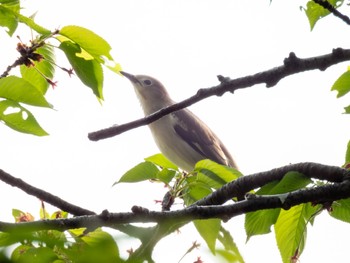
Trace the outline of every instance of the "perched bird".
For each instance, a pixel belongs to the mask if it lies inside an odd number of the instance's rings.
[[[161,152],[171,161],[183,170],[190,172],[198,161],[205,159],[209,159],[218,163],[236,168],[236,164],[227,149],[217,136],[213,133],[209,127],[188,109],[183,109],[167,115],[152,123],[149,126],[155,141]],[[121,74],[131,81],[146,116],[175,103],[170,97],[164,86],[156,79],[152,77],[144,75],[134,75],[121,71]]]

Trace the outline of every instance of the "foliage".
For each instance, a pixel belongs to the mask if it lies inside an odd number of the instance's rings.
[[[29,43],[31,44],[18,43],[17,49],[21,56],[2,74],[0,82],[0,120],[9,127],[20,132],[33,134],[39,136],[47,135],[48,134],[39,124],[28,108],[22,104],[51,108],[54,107],[46,101],[45,95],[50,85],[54,88],[57,82],[53,81],[55,70],[57,67],[66,72],[70,75],[75,73],[86,86],[90,88],[99,100],[103,100],[103,72],[102,65],[118,73],[121,67],[114,62],[110,53],[111,47],[104,39],[93,32],[85,28],[77,26],[65,26],[60,29],[51,31],[35,23],[33,19],[20,14],[20,2],[17,0],[0,1],[0,26],[7,28],[7,32],[11,37],[15,32],[19,23],[26,25],[32,30],[37,32],[38,36]],[[71,65],[72,69],[61,67],[56,64],[55,53],[60,49],[67,57]],[[20,65],[20,76],[9,76],[11,70]],[[51,41],[59,42],[58,48],[54,47]]]
[[[24,234],[18,231],[10,234],[6,233],[0,233],[0,246],[5,248],[16,243],[16,246],[11,253],[10,258],[11,262],[57,262],[55,263],[64,262],[123,262],[119,255],[118,247],[113,237],[99,228],[84,234],[84,229],[75,229],[65,232],[54,230],[35,231],[30,233]],[[34,221],[34,216],[19,210],[13,209],[13,215],[16,222],[27,222]],[[43,209],[40,210],[41,220],[53,220],[59,218],[67,218],[68,214],[59,210],[50,215]]]
[[[78,26],[69,25],[56,30],[49,30],[35,23],[33,19],[22,15],[19,0],[0,0],[0,26],[6,29],[11,38],[21,24],[36,32],[37,36],[29,44],[19,43],[17,49],[21,56],[5,70],[0,79],[0,120],[6,125],[14,130],[39,136],[48,135],[27,107],[33,106],[50,109],[54,107],[47,101],[45,96],[50,86],[54,88],[56,84],[54,80],[55,70],[60,69],[70,75],[74,73],[93,93],[99,101],[103,100],[103,66],[117,73],[121,70],[120,65],[115,63],[110,53],[111,47],[104,39],[88,29]],[[33,231],[29,233],[14,232],[10,233],[0,232],[0,246],[6,248],[15,245],[12,251],[2,251],[0,261],[33,262],[125,262],[119,255],[118,240],[100,228],[78,228],[67,231],[49,230]],[[163,200],[163,211],[169,211],[175,199],[180,199],[188,207],[243,175],[236,170],[208,160],[199,161],[191,173],[184,173],[162,155],[158,154],[149,157],[125,173],[115,184],[126,183],[134,183],[151,180],[165,184],[169,191],[167,198]],[[247,236],[247,241],[254,236],[270,233],[273,226],[277,243],[283,262],[297,261],[305,246],[307,229],[321,210],[326,208],[334,219],[349,222],[350,199],[342,199],[330,205],[306,203],[292,207],[288,210],[278,208],[247,213],[245,220],[245,229]],[[193,220],[193,225],[204,240],[212,253],[220,256],[228,262],[244,262],[229,230],[224,228],[221,218],[211,218],[204,220]],[[281,180],[272,182],[252,191],[251,195],[264,196],[278,196],[282,201],[288,193],[302,189],[310,189],[325,182],[314,181],[299,172],[289,172]],[[156,241],[148,247],[146,258],[151,259],[153,249],[157,241],[188,222],[170,222],[160,223],[153,228],[146,228],[126,225],[118,229],[131,236],[139,238],[142,244],[151,237]],[[320,19],[331,13],[313,1],[309,1],[304,9],[312,30]],[[350,89],[350,74],[347,70],[335,82],[332,89],[338,92],[338,97],[344,96]],[[34,216],[14,209],[13,214],[16,223],[34,221]],[[42,208],[40,220],[54,220],[58,218],[69,218],[67,213],[59,211],[50,215]],[[71,68],[57,66],[55,52],[61,52],[67,57]],[[145,255],[136,252],[129,257],[135,262],[144,262]],[[344,168],[349,168],[350,156],[350,143],[349,141]],[[16,67],[20,67],[20,76],[10,75],[10,71]],[[343,1],[328,1],[337,9],[343,5]],[[345,108],[346,113],[350,113],[350,106]],[[57,48],[50,42],[59,43]],[[10,258],[6,258],[6,253],[11,253]]]

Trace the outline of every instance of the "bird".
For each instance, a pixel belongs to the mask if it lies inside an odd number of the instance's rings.
[[[148,125],[150,129],[156,144],[163,155],[181,169],[190,173],[194,168],[196,163],[201,160],[205,159],[209,159],[217,163],[238,169],[236,164],[231,155],[225,146],[215,133],[199,118],[188,109],[186,108],[171,113],[162,117],[154,122]],[[176,103],[172,100],[163,84],[158,80],[152,77],[145,75],[135,75],[122,71],[120,73],[128,79],[132,84],[145,115],[147,116],[161,109]]]

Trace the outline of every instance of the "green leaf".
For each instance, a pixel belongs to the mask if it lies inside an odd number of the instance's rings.
[[[50,217],[50,219],[57,219],[68,218],[68,213],[64,211],[59,210],[59,211],[54,212]]]
[[[44,136],[49,134],[40,127],[34,116],[28,110],[23,107],[18,103],[10,100],[4,100],[0,102],[0,119],[9,127],[19,132],[31,134],[39,136]]]
[[[350,223],[350,199],[348,198],[349,199],[344,199],[333,202],[332,206],[332,210],[330,213],[330,215],[334,218],[335,218],[344,222]]]
[[[166,169],[168,168],[163,168],[162,170],[157,173],[157,177],[156,178],[160,180],[160,181],[165,183],[168,184],[174,177],[177,173],[177,171]]]
[[[245,228],[247,236],[247,242],[252,236],[257,235],[266,234],[271,232],[271,227],[276,221],[280,213],[280,209],[279,208],[275,209],[263,210],[247,213],[245,219]],[[272,182],[260,188],[256,193],[256,195],[273,195],[291,192],[304,187],[313,181],[311,179],[300,173],[291,171],[287,173],[281,180],[276,182]]]
[[[131,183],[134,182],[139,182],[156,178],[159,171],[159,170],[156,165],[150,162],[142,162],[131,169],[124,174],[118,181],[113,184],[114,185],[118,183],[127,182]]]
[[[350,114],[350,105],[346,107],[344,107],[345,111],[344,113],[346,114]]]
[[[165,157],[163,154],[159,153],[145,158],[145,161],[151,162],[163,168],[173,169],[174,170],[178,170],[178,167]]]
[[[311,0],[307,3],[307,9],[306,7],[305,12],[309,21],[310,27],[311,31],[312,30],[317,22],[322,18],[330,14],[330,12],[326,9],[318,4]],[[333,6],[337,8],[343,4],[343,0],[339,1],[340,0],[329,0],[328,2]]]
[[[20,245],[12,252],[11,259],[14,262],[52,262],[58,258],[57,256],[51,248],[45,247],[36,247],[25,245]]]
[[[305,187],[313,181],[311,179],[302,174],[297,172],[291,171],[286,174],[278,183],[271,188],[270,189],[271,185],[269,183],[267,186],[269,189],[269,191],[266,191],[265,186],[261,187],[256,193],[257,195],[266,194],[279,194],[286,193],[300,189]]]
[[[302,205],[295,206],[288,210],[281,210],[280,214],[277,221],[275,225],[275,235],[277,243],[282,259],[284,263],[290,263],[293,257],[299,258],[299,257],[303,251],[305,245],[307,229],[306,226],[309,221],[311,216],[319,207],[313,207],[309,204],[300,204]]]
[[[43,107],[52,107],[46,100],[42,92],[30,83],[24,79],[14,76],[9,76],[4,78],[0,79],[0,98],[5,98],[11,100],[15,102],[19,102],[31,105]]]
[[[81,49],[78,45],[73,43],[69,41],[65,41],[60,44],[59,49],[63,50],[74,70],[77,75],[84,84],[92,89],[93,93],[100,99],[103,99],[103,95],[102,91],[103,85],[103,71],[100,63],[93,59],[88,60],[84,58],[78,57],[77,54],[81,53]]]
[[[341,97],[348,93],[350,90],[350,71],[347,71],[344,73],[336,80],[331,89],[332,91],[334,90],[338,92],[337,94],[337,98]]]
[[[112,236],[108,233],[99,228],[94,231],[90,232],[82,237],[81,239],[87,246],[83,249],[83,253],[78,253],[79,262],[120,262],[118,246]],[[73,262],[77,262],[74,259]],[[80,250],[78,246],[78,251]]]
[[[51,31],[35,23],[33,19],[31,18],[29,18],[18,13],[15,13],[16,17],[17,17],[18,21],[25,24],[38,33],[44,36],[47,36],[51,34]]]
[[[63,35],[78,45],[87,52],[99,62],[102,63],[104,62],[106,57],[109,60],[114,60],[110,54],[111,47],[103,38],[91,31],[85,28],[77,26],[66,26],[59,30],[59,34]]]
[[[40,34],[45,35],[43,36],[51,34],[50,30],[47,29],[35,23],[33,19],[27,17],[20,14],[20,6],[19,1],[1,1],[0,9],[0,26],[4,26],[9,28],[8,32],[10,36],[14,33],[15,29],[17,28],[18,22],[24,23],[25,24]]]
[[[231,233],[222,227],[221,227],[219,232],[218,241],[220,241],[224,247],[224,250],[220,249],[217,249],[216,252],[223,257],[229,262],[238,262],[242,263],[245,261],[244,260],[239,251],[237,246],[234,241],[232,236]]]
[[[271,232],[271,226],[276,222],[279,215],[281,209],[277,208],[275,209],[261,210],[259,211],[247,213],[245,217],[245,229],[247,237],[247,242],[252,236],[266,234]]]
[[[215,249],[216,239],[218,238],[220,227],[221,229],[221,221],[218,219],[207,219],[205,220],[194,220],[193,222],[197,230],[207,244],[207,245],[213,254],[215,255]]]
[[[8,28],[7,34],[8,33],[11,37],[17,28],[18,24],[18,23],[16,18],[12,11],[7,8],[4,7],[4,5],[0,5],[0,26]]]
[[[184,189],[184,194],[183,198],[186,205],[188,206],[199,200],[212,193],[212,191],[210,187],[206,184],[202,182],[196,180],[194,176],[192,177],[188,177],[186,180],[187,184],[185,188]]]
[[[221,249],[216,249],[216,256],[218,260],[219,258],[218,259],[219,254],[225,261],[230,263],[233,262],[244,263],[244,262],[243,258],[239,255],[239,256],[236,254],[234,252]],[[221,260],[219,261],[216,262],[225,262]]]
[[[55,62],[55,58],[54,51],[52,47],[48,45],[44,45],[43,47],[38,48],[36,52],[42,55],[44,58],[41,62],[35,61],[34,63],[36,68],[23,65],[20,66],[20,71],[23,78],[29,82],[39,90],[40,90],[42,94],[45,94],[50,84],[48,82],[45,78],[46,77],[51,80],[53,79],[55,68],[52,62]]]
[[[221,187],[228,182],[230,182],[236,179],[241,176],[241,173],[235,169],[222,165],[216,163],[210,160],[206,159],[206,160],[199,161],[195,166],[195,167],[194,171],[197,172],[197,180],[202,182],[206,184],[212,188],[217,189]]]
[[[18,0],[0,0],[0,4],[1,6],[5,6],[9,9],[15,12],[19,12],[20,10],[20,1]]]
[[[16,243],[20,241],[20,240],[15,237],[15,235],[3,232],[0,232],[0,247],[6,247]]]

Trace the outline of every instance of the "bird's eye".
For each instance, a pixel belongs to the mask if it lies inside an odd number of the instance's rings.
[[[146,86],[150,86],[152,83],[152,81],[148,79],[144,80],[143,82]]]

